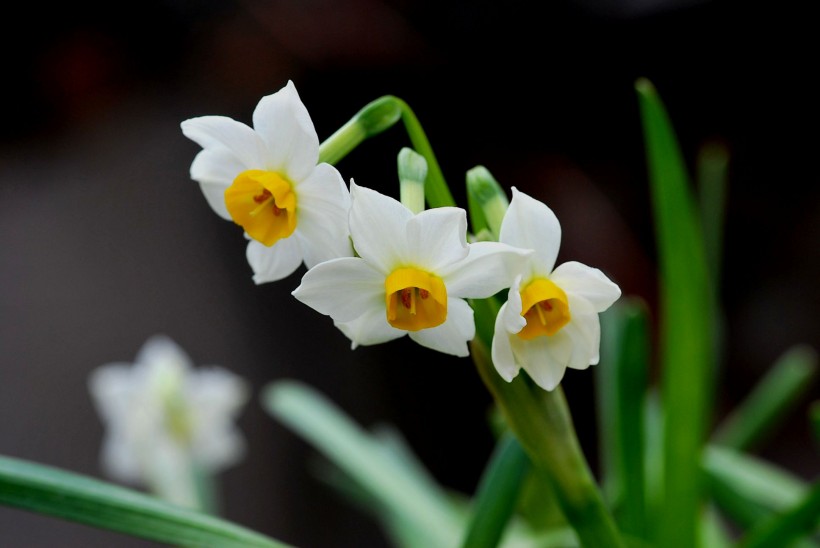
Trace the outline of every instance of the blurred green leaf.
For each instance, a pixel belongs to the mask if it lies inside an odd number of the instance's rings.
[[[740,541],[739,546],[743,548],[778,548],[789,545],[795,540],[802,536],[816,532],[820,522],[820,482],[816,482],[799,502],[780,514],[758,524]]]
[[[708,481],[709,491],[718,507],[743,528],[750,528],[780,512],[784,512],[800,502],[808,492],[808,487],[802,480],[790,473],[768,462],[734,450],[716,446],[709,446],[703,454],[703,465]]]
[[[713,288],[718,288],[720,279],[726,197],[728,182],[728,176],[729,154],[727,148],[719,142],[709,142],[700,149],[697,160],[697,177],[700,200],[700,208],[707,262],[710,271]]]
[[[438,486],[430,482],[429,477],[417,473],[413,466],[407,466],[406,457],[397,457],[396,452],[365,432],[325,397],[306,385],[295,381],[279,381],[266,387],[262,395],[263,406],[272,416],[285,424],[312,444],[370,495],[385,506],[385,510],[403,530],[403,534],[430,546],[451,546],[457,544],[462,533],[463,521],[458,512]]]
[[[602,315],[602,362],[596,368],[596,384],[599,403],[598,415],[601,435],[600,455],[604,468],[604,483],[610,504],[623,531],[639,538],[648,539],[645,474],[644,465],[645,439],[645,401],[648,388],[649,347],[648,319],[646,305],[639,298],[623,298]]]
[[[754,389],[742,403],[726,417],[713,436],[715,443],[739,450],[755,448],[776,428],[800,400],[817,376],[817,354],[811,347],[800,345],[790,349],[779,358],[768,372],[757,384]]]
[[[283,547],[287,545],[243,527],[217,518],[169,504],[150,496],[88,477],[26,461],[0,456],[0,504],[69,520],[138,537],[185,547]]]
[[[688,548],[697,543],[702,480],[698,461],[704,439],[712,392],[712,370],[714,366],[712,313],[713,306],[700,221],[695,206],[681,152],[666,111],[653,85],[647,79],[640,79],[636,84],[644,132],[661,272],[661,338],[662,392],[665,427],[664,450],[664,491],[663,511],[660,517],[658,543],[665,547],[681,546]]]
[[[649,326],[647,310],[642,302],[631,300],[625,302],[625,310],[621,349],[618,360],[614,365],[617,372],[616,382],[617,404],[616,424],[620,467],[619,472],[622,477],[623,499],[616,515],[623,531],[639,538],[648,539],[647,510],[645,495],[644,462],[643,464],[645,440],[644,418],[645,400],[648,387],[648,377],[650,350],[649,345]]]
[[[717,512],[711,504],[703,511],[701,521],[702,525],[700,530],[701,538],[699,545],[706,548],[729,548],[732,544],[731,538],[720,518]]]
[[[530,467],[529,458],[514,436],[506,432],[498,442],[479,484],[473,504],[473,510],[462,545],[466,548],[491,548],[498,545],[513,514],[518,502],[523,480]]]
[[[820,401],[816,401],[811,404],[809,412],[810,415],[809,418],[816,443],[820,444]]]

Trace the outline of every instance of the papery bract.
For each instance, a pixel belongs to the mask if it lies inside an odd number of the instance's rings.
[[[466,240],[466,213],[462,209],[451,207],[435,208],[415,214],[396,200],[351,182],[350,231],[358,257],[339,258],[319,264],[306,273],[301,284],[293,293],[296,298],[322,313],[331,316],[336,324],[353,342],[353,346],[378,344],[409,334],[410,338],[423,346],[457,356],[468,356],[467,342],[475,336],[473,312],[465,298],[486,298],[509,286],[529,252],[495,242],[468,244]]]
[[[496,318],[492,349],[493,364],[504,380],[511,381],[522,367],[541,388],[552,390],[559,384],[567,368],[584,369],[599,362],[600,326],[598,315],[614,303],[621,295],[620,289],[600,271],[577,262],[565,262],[553,270],[560,244],[561,227],[553,212],[544,204],[513,188],[513,198],[501,224],[499,240],[510,245],[534,250],[521,274],[516,278],[509,291],[507,301],[501,308]]]
[[[317,164],[319,156],[319,140],[309,115],[291,81],[282,90],[261,99],[253,114],[253,128],[227,117],[207,116],[187,120],[181,123],[183,134],[203,147],[190,167],[191,178],[198,181],[210,206],[217,214],[242,226],[250,239],[247,252],[256,283],[275,281],[290,275],[303,261],[309,269],[323,260],[351,255],[347,217],[350,203],[348,191],[338,171],[327,163]]]

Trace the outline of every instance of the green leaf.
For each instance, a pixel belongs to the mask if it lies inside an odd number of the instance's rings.
[[[402,528],[404,535],[409,535],[430,546],[448,546],[457,544],[462,533],[463,521],[458,511],[449,501],[443,492],[425,476],[416,473],[413,466],[407,466],[406,457],[397,457],[397,453],[353,423],[344,413],[322,395],[306,385],[295,381],[286,380],[274,383],[265,388],[262,395],[262,404],[268,412],[311,443],[372,497],[379,501]]]
[[[819,400],[812,403],[809,409],[809,418],[816,443],[820,445],[820,400]]]
[[[648,540],[646,489],[644,457],[646,443],[645,414],[650,350],[646,304],[638,298],[623,298],[602,315],[602,334],[601,363],[595,368],[601,443],[600,452],[604,477],[605,491],[623,532]]]
[[[801,500],[782,513],[755,526],[738,545],[743,548],[777,548],[790,545],[791,542],[802,536],[815,532],[820,524],[820,482],[816,482]]]
[[[646,306],[640,301],[624,301],[625,307],[621,346],[617,362],[613,365],[616,371],[616,384],[617,406],[616,419],[618,461],[623,497],[617,515],[622,531],[641,538],[648,539],[647,510],[643,461],[645,442],[644,413],[648,382],[649,360],[649,330]]]
[[[523,449],[513,435],[508,433],[500,439],[480,483],[474,500],[473,511],[462,546],[466,548],[491,548],[498,545],[513,514],[520,496],[520,492],[525,475],[529,469],[529,459]]]
[[[758,383],[749,395],[723,422],[714,434],[713,439],[715,443],[739,450],[755,448],[776,428],[794,407],[812,384],[817,375],[817,354],[811,347],[800,345],[790,349],[778,359],[767,374]]]
[[[138,537],[185,547],[285,547],[282,543],[243,527],[217,518],[169,504],[147,495],[88,477],[31,462],[0,456],[0,504],[69,520]]]
[[[703,467],[707,476],[710,493],[717,506],[743,528],[749,528],[777,513],[785,511],[797,504],[808,493],[808,488],[802,480],[788,472],[768,462],[734,450],[710,445],[703,454]]]
[[[665,425],[664,452],[664,491],[663,511],[660,517],[658,543],[666,548],[695,546],[697,538],[702,485],[699,462],[699,456],[704,440],[712,392],[711,371],[714,366],[712,313],[713,307],[700,222],[695,206],[681,152],[664,106],[651,83],[644,78],[636,83],[644,132],[661,273],[661,337],[662,393]]]
[[[712,142],[703,146],[699,152],[697,161],[698,185],[700,200],[700,207],[704,238],[707,261],[711,272],[712,287],[717,288],[720,280],[724,222],[729,160],[728,151],[725,146],[717,142]]]

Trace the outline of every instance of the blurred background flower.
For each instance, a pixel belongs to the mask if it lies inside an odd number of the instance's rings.
[[[152,493],[178,505],[210,511],[209,500],[214,495],[214,474],[241,461],[245,451],[245,440],[233,423],[248,400],[250,390],[243,380],[224,368],[213,366],[195,369],[186,353],[167,336],[154,335],[143,345],[133,363],[109,363],[94,370],[89,378],[89,389],[100,418],[106,429],[101,452],[102,469],[112,478],[118,481],[149,488]]]
[[[349,352],[349,340],[290,296],[303,271],[277,284],[253,285],[241,234],[213,215],[187,171],[198,148],[178,133],[181,120],[216,112],[247,123],[258,100],[293,79],[323,140],[370,100],[389,92],[405,99],[418,114],[461,205],[465,170],[484,163],[504,187],[514,186],[549,205],[561,219],[564,236],[558,261],[575,260],[601,268],[628,295],[641,295],[655,307],[655,254],[639,117],[632,83],[640,76],[651,78],[666,103],[691,167],[704,143],[721,143],[731,154],[722,295],[726,340],[717,413],[737,403],[774,360],[793,343],[806,342],[820,349],[820,197],[813,164],[815,148],[803,132],[814,107],[812,20],[799,2],[753,5],[732,0],[690,1],[662,0],[556,1],[534,13],[530,2],[454,2],[354,0],[346,3],[244,0],[155,0],[141,3],[44,5],[18,2],[5,8],[0,54],[10,83],[0,90],[5,107],[0,148],[0,452],[99,476],[98,453],[103,432],[85,388],[86,376],[101,363],[127,359],[154,332],[170,332],[195,362],[227,363],[255,389],[276,378],[295,377],[319,388],[361,423],[395,422],[437,479],[452,488],[472,493],[493,443],[484,419],[490,399],[468,359],[458,362],[403,341]],[[310,448],[252,403],[238,421],[248,440],[248,460],[223,474],[226,517],[297,545],[386,546],[380,528],[314,479],[306,463]],[[144,546],[148,543],[4,508],[0,510],[0,544],[15,546]],[[396,154],[407,141],[398,128],[363,146],[337,165],[344,178],[397,197]],[[810,479],[820,471],[802,407],[759,452]],[[586,453],[595,461],[592,376],[569,371],[563,382]],[[417,368],[436,372],[439,382],[431,387]],[[462,399],[450,400],[456,386]]]

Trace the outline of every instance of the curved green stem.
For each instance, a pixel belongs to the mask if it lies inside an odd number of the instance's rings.
[[[560,387],[549,393],[534,386],[523,374],[509,383],[503,380],[494,368],[488,350],[492,335],[492,325],[497,308],[491,299],[472,302],[477,318],[477,338],[472,341],[472,356],[480,375],[505,417],[509,426],[524,448],[533,464],[547,473],[566,518],[575,530],[583,546],[599,548],[624,546],[612,516],[605,504],[579,444],[565,398]]]
[[[344,125],[320,145],[319,162],[337,163],[366,139],[382,132],[402,120],[413,147],[427,162],[428,170],[425,182],[425,196],[430,207],[440,207],[456,205],[428,139],[417,117],[407,103],[398,97],[387,95],[373,101],[364,107]]]

